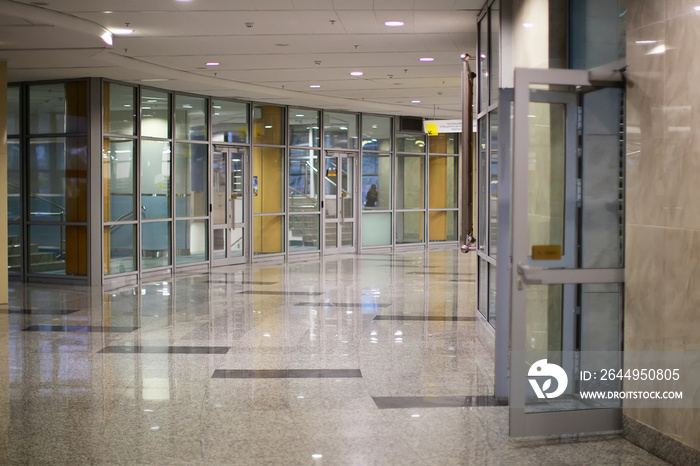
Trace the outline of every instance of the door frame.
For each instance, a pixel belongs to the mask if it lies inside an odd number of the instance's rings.
[[[359,210],[360,206],[358,201],[360,192],[359,153],[355,152],[340,150],[332,150],[328,149],[323,151],[322,174],[322,184],[321,221],[322,219],[321,231],[322,255],[331,255],[351,253],[356,253],[358,250],[359,240],[358,236],[359,230],[359,222],[361,216]],[[328,157],[335,157],[337,160],[337,170],[342,174],[342,160],[347,159],[349,163],[352,163],[353,170],[352,191],[352,200],[353,214],[352,218],[353,228],[353,242],[352,246],[342,246],[342,230],[340,226],[343,222],[345,218],[350,218],[344,216],[342,205],[337,217],[329,220],[326,216],[326,180],[327,166],[326,162]],[[330,223],[335,224],[337,233],[336,240],[336,247],[328,247],[326,244],[326,225]]]
[[[210,167],[210,225],[210,249],[211,267],[225,266],[249,263],[251,255],[251,221],[252,197],[250,166],[251,151],[249,146],[217,143],[212,145],[212,153]],[[244,209],[242,225],[237,224],[235,219],[235,211],[231,212],[234,216],[231,221],[234,229],[243,226],[243,254],[239,256],[230,256],[230,246],[229,231],[226,235],[226,258],[214,259],[214,230],[219,229],[214,222],[214,171],[214,163],[213,152],[222,152],[226,154],[226,195],[227,201],[231,200],[232,191],[231,186],[231,154],[240,150],[244,155],[243,164],[243,175]],[[232,227],[226,227],[227,231]]]
[[[527,285],[557,285],[572,286],[589,283],[624,283],[624,268],[596,269],[574,269],[570,263],[556,263],[538,262],[537,267],[530,265],[527,234],[511,234],[512,246],[512,264],[510,270],[510,378],[509,382],[510,426],[510,435],[516,437],[620,430],[622,426],[621,408],[594,409],[540,412],[526,412],[525,403],[529,387],[526,363],[527,333]],[[511,212],[511,232],[527,231],[528,219],[528,199],[529,129],[528,118],[532,84],[593,87],[617,86],[622,79],[621,73],[601,73],[583,70],[549,69],[515,69],[514,101]],[[578,161],[578,140],[572,152],[567,141],[567,163],[571,160]],[[568,371],[574,368],[565,367]]]

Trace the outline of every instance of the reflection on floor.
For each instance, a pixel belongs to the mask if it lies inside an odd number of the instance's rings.
[[[9,362],[0,365],[0,379],[9,380],[9,392],[0,393],[0,414],[9,410],[6,422],[0,422],[0,464],[319,464],[438,465],[461,464],[665,464],[620,438],[567,441],[518,441],[507,437],[508,406],[498,406],[493,397],[493,353],[485,347],[492,336],[475,316],[474,255],[461,255],[456,249],[388,255],[343,256],[305,262],[230,267],[104,293],[95,288],[36,285],[12,285],[9,318],[9,344],[0,349],[0,357]]]

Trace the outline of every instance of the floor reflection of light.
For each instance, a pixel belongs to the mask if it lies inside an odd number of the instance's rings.
[[[312,454],[312,458],[315,459],[321,459],[323,455],[321,454]]]

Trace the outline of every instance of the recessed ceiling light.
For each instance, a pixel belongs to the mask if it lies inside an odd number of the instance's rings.
[[[134,32],[134,30],[129,28],[114,28],[109,30],[116,35],[128,35]]]
[[[418,104],[416,103],[421,103],[421,101],[419,100],[412,100],[411,103]]]
[[[350,73],[350,75],[355,76],[362,76],[364,73],[360,71],[354,71]]]
[[[305,116],[302,114],[298,114],[295,116],[300,118]]]
[[[658,41],[652,40],[640,40],[635,42],[637,43],[635,44],[654,44]]]
[[[206,66],[218,66],[221,64],[218,62],[208,62],[207,61]]]
[[[533,28],[534,26],[534,24],[532,23],[523,23],[523,27],[528,28]]]
[[[107,45],[112,46],[113,44],[113,35],[111,32],[107,31],[101,35],[101,38]]]
[[[700,6],[696,6],[695,5],[694,10],[699,11],[700,11]]]
[[[321,85],[311,85],[308,87],[313,88],[321,88]]]
[[[107,10],[102,13],[107,14],[111,14],[114,12],[110,10]]]
[[[391,27],[399,27],[404,26],[404,22],[400,21],[387,21],[383,24],[386,26]]]
[[[423,57],[419,59],[419,61],[424,62],[430,62],[434,61],[434,58],[430,57]]]

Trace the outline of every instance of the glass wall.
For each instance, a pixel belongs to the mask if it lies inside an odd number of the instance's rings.
[[[392,164],[393,158],[393,119],[389,117],[366,115],[362,117],[362,168],[361,187],[362,209],[362,247],[383,246],[391,246],[393,227],[392,223],[393,215],[392,197],[394,188]]]
[[[458,149],[459,134],[443,134],[429,137],[430,154],[428,159],[429,215],[429,241],[435,242],[458,241],[458,198],[459,176]]]
[[[27,87],[27,95],[29,112],[26,159],[20,155],[21,140],[13,139],[9,146],[9,168],[18,172],[22,163],[26,164],[28,176],[26,187],[19,183],[8,185],[9,191],[15,195],[7,201],[14,202],[14,221],[17,222],[17,193],[25,193],[27,210],[24,216],[27,226],[29,251],[27,262],[28,274],[49,274],[57,276],[87,276],[88,239],[87,232],[88,188],[88,81],[73,81],[53,84],[34,84]],[[11,117],[12,130],[18,130],[17,117]],[[11,102],[17,103],[17,93],[12,92]]]
[[[21,129],[21,99],[20,86],[8,86],[7,91],[8,108],[7,119],[7,168],[8,248],[8,272],[13,273],[22,273],[24,255],[22,245],[22,192],[23,188],[22,177],[22,160],[20,139]]]

